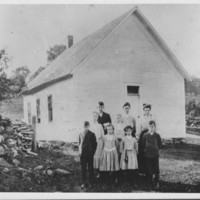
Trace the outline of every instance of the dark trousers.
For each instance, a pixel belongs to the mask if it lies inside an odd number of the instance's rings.
[[[81,155],[80,159],[81,163],[82,175],[82,180],[84,184],[86,181],[86,177],[87,169],[88,167],[89,177],[89,182],[92,183],[93,183],[94,170],[93,169],[93,156],[89,156]]]
[[[146,157],[146,161],[147,173],[149,180],[152,181],[152,178],[155,173],[155,181],[159,181],[159,157],[154,157],[152,158]]]
[[[138,171],[136,170],[122,170],[121,172],[123,176],[123,180],[122,181],[124,182],[135,183],[137,179],[137,177]]]

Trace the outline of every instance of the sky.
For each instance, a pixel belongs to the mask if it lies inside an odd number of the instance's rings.
[[[0,49],[7,48],[8,53],[13,57],[12,65],[12,69],[21,66],[28,66],[32,73],[40,67],[45,65],[47,61],[47,56],[46,52],[50,46],[57,44],[62,44],[68,35],[74,35],[74,43],[76,43],[89,34],[100,28],[107,23],[134,7],[134,4],[106,5],[101,4],[75,5],[66,4],[38,5],[19,5],[0,5]],[[182,64],[188,73],[192,76],[200,77],[200,4],[148,4],[137,4],[137,5],[141,11],[150,22]]]

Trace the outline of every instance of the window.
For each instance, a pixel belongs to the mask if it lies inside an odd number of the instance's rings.
[[[52,101],[52,95],[49,95],[48,98],[48,113],[49,121],[53,121],[53,114]]]
[[[128,95],[139,95],[139,86],[127,86],[127,91]]]
[[[27,104],[28,118],[28,123],[31,124],[31,103],[29,101]]]
[[[37,99],[36,102],[36,108],[37,118],[37,122],[40,123],[41,121],[40,112],[41,114],[40,107],[40,99]]]

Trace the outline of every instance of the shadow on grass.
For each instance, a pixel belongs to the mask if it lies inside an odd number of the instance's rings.
[[[120,184],[115,184],[107,182],[108,183],[96,183],[93,188],[86,190],[88,192],[105,192],[105,193],[109,192],[113,193],[111,192],[135,193],[153,192],[172,193],[191,193],[200,192],[200,190],[199,186],[195,186],[186,184],[176,183],[172,183],[161,181],[160,183],[160,187],[161,188],[157,189],[152,185],[149,185],[146,181],[145,177],[143,176],[141,176],[137,178],[134,185],[131,184],[127,182],[124,182]]]

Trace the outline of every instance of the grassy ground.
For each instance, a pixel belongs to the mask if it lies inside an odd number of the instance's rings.
[[[183,144],[166,144],[161,151],[161,157],[160,162],[161,174],[160,189],[156,191],[151,188],[146,182],[145,178],[142,176],[138,177],[135,187],[130,185],[131,184],[125,182],[119,185],[114,184],[109,181],[96,182],[94,186],[90,189],[85,190],[81,190],[80,186],[81,182],[81,175],[80,164],[77,156],[65,155],[63,153],[56,149],[50,151],[46,149],[38,151],[38,157],[27,157],[21,156],[20,160],[22,164],[20,166],[31,171],[32,172],[25,172],[13,170],[6,172],[0,171],[0,191],[9,192],[156,192],[200,192],[200,159],[199,155],[200,149],[200,139],[186,139]],[[56,173],[49,175],[34,171],[34,167],[42,164],[47,166],[49,162],[53,163],[51,167],[64,169],[70,171],[71,175],[61,175]],[[65,151],[65,154],[71,153],[66,151]]]

